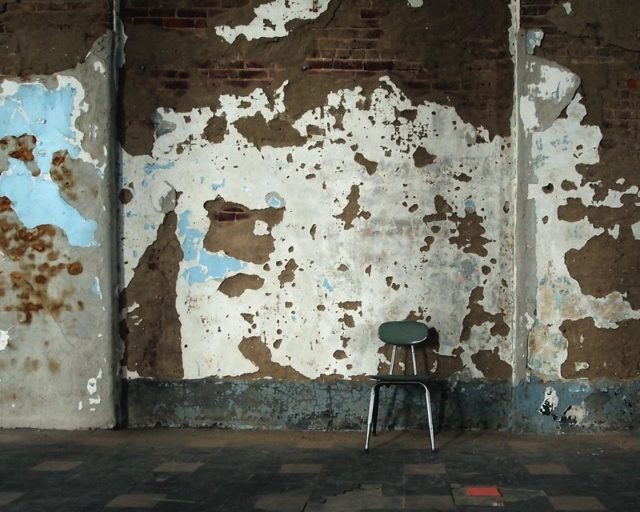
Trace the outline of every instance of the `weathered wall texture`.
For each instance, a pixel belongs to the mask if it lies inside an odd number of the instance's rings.
[[[640,63],[640,23],[635,5],[620,1],[602,2],[576,1],[563,3],[527,0],[522,2],[521,60],[519,66],[519,104],[521,196],[525,219],[518,228],[520,285],[526,288],[520,319],[528,340],[528,373],[539,393],[528,398],[540,401],[541,425],[575,425],[592,428],[606,428],[614,417],[631,426],[639,398],[637,386],[623,387],[615,382],[640,378],[640,301],[638,297],[640,240],[639,221],[640,92],[638,86]],[[584,379],[575,385],[573,379]]]
[[[387,318],[414,318],[428,321],[438,333],[424,351],[429,371],[437,377],[510,381],[512,353],[509,337],[512,302],[511,280],[513,163],[509,124],[513,73],[509,48],[510,11],[503,1],[486,2],[496,15],[482,27],[465,15],[472,3],[412,6],[405,2],[319,2],[317,14],[310,11],[311,2],[253,2],[234,9],[162,7],[156,10],[137,0],[124,9],[127,38],[123,106],[124,119],[122,188],[125,316],[120,327],[127,346],[126,366],[130,376],[164,380],[205,378],[314,380],[360,379],[388,365],[389,354],[379,352],[375,337],[376,323]]]
[[[376,324],[387,319],[419,319],[434,328],[418,359],[434,379],[434,402],[440,426],[535,430],[633,428],[640,395],[640,296],[638,290],[640,107],[640,29],[635,6],[618,0],[458,0],[143,0],[58,2],[19,0],[0,3],[0,42],[5,54],[0,85],[0,215],[2,266],[0,277],[0,425],[87,427],[112,424],[116,375],[111,354],[121,357],[128,425],[170,424],[281,428],[361,428],[366,411],[368,374],[389,369],[390,354],[376,341]],[[416,400],[394,413],[384,405],[386,424],[412,424]],[[112,263],[119,262],[119,309],[112,312]],[[122,45],[110,46],[112,8],[123,28]],[[120,62],[116,105],[110,98],[111,59]],[[115,147],[119,155],[116,190],[110,190]],[[118,142],[109,140],[116,111]],[[120,246],[110,246],[117,227]]]
[[[617,1],[613,10],[601,2],[540,0],[467,2],[354,0],[307,2],[303,1],[185,2],[129,0],[124,9],[127,62],[123,76],[121,140],[124,152],[120,197],[123,211],[124,288],[121,333],[125,341],[132,424],[159,421],[189,424],[359,426],[341,399],[363,401],[366,374],[387,368],[390,354],[375,349],[375,324],[389,318],[418,318],[435,329],[420,357],[436,380],[447,383],[440,396],[439,413],[445,424],[548,430],[567,427],[614,428],[632,426],[638,379],[638,195],[637,172],[638,130],[638,25],[632,7]],[[274,418],[237,412],[273,402],[274,389],[261,380],[277,379],[289,408]],[[203,389],[223,390],[229,410],[216,400],[197,403]],[[158,409],[142,402],[154,393],[165,398]],[[493,401],[474,408],[469,398],[484,395]],[[304,383],[313,390],[313,401],[295,389]],[[309,404],[327,413],[319,420]]]
[[[0,22],[0,45],[3,49],[0,88],[0,427],[18,426],[72,428],[108,427],[114,424],[114,376],[111,268],[115,252],[111,239],[113,214],[109,199],[113,188],[109,184],[113,176],[111,132],[112,92],[110,17],[110,2],[73,2],[73,6],[56,2],[21,1],[1,3]]]

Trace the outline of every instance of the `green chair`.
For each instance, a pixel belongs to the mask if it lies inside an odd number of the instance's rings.
[[[390,370],[388,374],[381,374],[370,376],[372,380],[376,381],[371,391],[365,447],[365,451],[369,452],[369,447],[371,434],[375,435],[377,423],[379,394],[380,387],[396,385],[407,386],[420,386],[424,389],[426,397],[427,411],[431,448],[435,453],[435,446],[430,393],[427,385],[428,375],[418,375],[416,366],[415,345],[425,341],[428,337],[429,329],[424,323],[412,321],[392,321],[383,323],[379,326],[378,333],[380,340],[389,345],[393,346]],[[398,346],[403,347],[410,347],[413,361],[413,375],[407,374],[393,374],[396,356],[396,350]]]

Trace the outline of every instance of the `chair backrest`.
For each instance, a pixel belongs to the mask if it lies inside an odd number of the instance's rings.
[[[414,345],[426,340],[428,336],[429,330],[428,326],[423,323],[415,321],[391,321],[382,323],[379,327],[378,334],[380,340],[388,344],[402,346]]]
[[[427,325],[423,323],[415,321],[391,321],[382,323],[378,329],[378,335],[380,340],[387,344],[393,345],[393,349],[389,373],[392,376],[395,365],[396,350],[397,346],[409,346],[411,349],[414,375],[417,375],[417,371],[415,351],[415,345],[426,340],[429,333],[429,329]]]

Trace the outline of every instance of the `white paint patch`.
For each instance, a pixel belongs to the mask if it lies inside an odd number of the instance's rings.
[[[407,0],[407,2],[409,6],[414,8],[418,8],[423,6],[423,0]]]
[[[0,330],[0,351],[2,351],[6,349],[8,345],[9,339],[9,331]]]
[[[565,418],[576,423],[574,425],[581,426],[585,424],[585,421],[588,411],[583,401],[580,405],[571,405],[568,409],[564,414]]]
[[[533,29],[527,31],[525,35],[525,50],[528,55],[533,55],[535,51],[535,48],[539,47],[544,37],[544,32],[540,29]]]
[[[640,240],[640,221],[635,223],[631,226],[634,237],[636,240]]]
[[[259,220],[255,222],[254,232],[253,230],[254,235],[259,236],[268,235],[269,233],[268,224],[265,222]]]
[[[535,319],[527,312],[525,312],[525,316],[526,326],[527,330],[529,330],[533,327],[535,323]]]
[[[93,67],[96,72],[101,74],[105,74],[106,73],[106,69],[103,63],[99,61],[95,61]]]
[[[588,362],[575,362],[575,371],[577,372],[585,370],[589,368],[590,366]]]
[[[313,9],[311,0],[274,0],[270,2],[260,5],[254,9],[255,18],[247,25],[240,25],[235,27],[225,26],[219,26],[215,28],[216,33],[231,45],[241,34],[245,36],[247,40],[265,38],[286,37],[289,33],[286,24],[295,20],[306,20],[318,18],[328,7],[330,0],[317,0],[317,9]]]
[[[554,388],[548,386],[545,390],[544,398],[538,410],[541,414],[546,415],[551,415],[557,408],[559,404],[559,398]]]
[[[563,2],[562,5],[567,15],[570,15],[572,11],[572,7],[571,2]]]
[[[96,377],[89,378],[87,382],[86,389],[89,396],[88,399],[89,408],[90,412],[95,412],[97,408],[96,406],[100,405],[101,399],[98,389],[99,382],[102,378],[103,374],[101,367]],[[83,406],[79,406],[79,410],[81,410]]]

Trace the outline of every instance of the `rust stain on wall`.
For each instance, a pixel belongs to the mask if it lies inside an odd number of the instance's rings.
[[[53,156],[51,165],[50,174],[52,181],[57,184],[61,195],[65,201],[74,206],[83,214],[87,214],[91,211],[99,197],[101,184],[93,166],[84,164],[80,161],[75,161],[71,159],[66,151],[57,151]]]
[[[254,373],[241,375],[241,378],[249,378],[256,379],[268,377],[276,379],[295,380],[293,381],[307,380],[305,377],[290,366],[284,366],[272,361],[272,353],[268,346],[263,342],[261,337],[247,337],[243,338],[238,347],[243,356],[257,366],[258,370]]]
[[[223,251],[227,255],[241,260],[259,264],[265,264],[275,248],[275,242],[270,233],[272,228],[281,222],[284,214],[284,208],[271,208],[252,210],[240,204],[226,201],[219,195],[215,200],[208,200],[204,205],[211,223],[203,242],[204,248],[211,252]],[[255,235],[254,230],[256,220],[267,223],[269,234]]]
[[[35,136],[27,134],[23,134],[17,137],[13,136],[7,136],[0,139],[0,164],[5,157],[21,160],[33,176],[38,176],[41,172],[36,163],[33,154],[37,141]],[[8,165],[0,165],[0,169],[7,169]],[[4,171],[0,170],[0,174]]]
[[[640,319],[631,319],[620,322],[615,329],[598,328],[592,317],[575,320],[565,320],[560,328],[568,343],[568,353],[566,361],[561,365],[561,374],[563,378],[604,378],[637,379],[640,375],[640,346],[637,335],[640,329]]]
[[[179,264],[183,257],[183,251],[176,235],[177,215],[173,211],[166,214],[162,223],[158,228],[156,240],[146,249],[127,288],[122,293],[121,302],[125,310],[125,318],[121,321],[120,328],[121,335],[125,343],[125,362],[128,369],[144,377],[168,380],[183,378],[181,343],[181,323],[176,308],[176,286],[179,269]]]
[[[362,218],[367,219],[371,216],[370,212],[360,210],[359,200],[360,194],[359,186],[353,184],[347,197],[347,204],[341,214],[333,216],[336,218],[341,220],[344,224],[344,229],[347,230],[353,228],[353,221],[357,218]]]
[[[65,311],[80,310],[80,305],[73,301],[66,302],[73,294],[75,290],[71,287],[64,288],[55,298],[48,290],[52,280],[65,270],[72,276],[79,275],[83,269],[82,263],[78,261],[71,262],[66,256],[61,255],[57,245],[63,243],[64,235],[51,225],[41,225],[28,230],[13,212],[10,199],[0,196],[0,250],[10,261],[5,267],[10,283],[3,284],[1,295],[6,296],[11,293],[13,298],[8,300],[3,309],[8,312],[16,312],[19,323],[30,324],[35,314],[44,311],[56,319]]]
[[[218,290],[229,297],[237,297],[242,295],[247,289],[255,290],[260,289],[264,284],[264,279],[259,276],[241,273],[225,278],[218,288]]]

